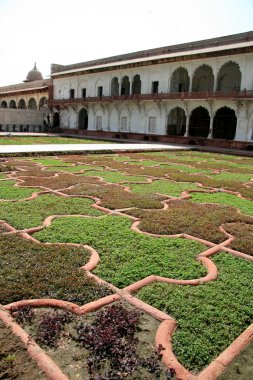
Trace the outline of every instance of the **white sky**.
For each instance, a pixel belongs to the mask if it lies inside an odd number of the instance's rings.
[[[50,63],[69,64],[152,48],[245,32],[253,30],[253,0],[104,0],[0,0],[0,86],[20,83],[26,78],[28,71],[32,69],[35,61],[44,78],[50,76]]]

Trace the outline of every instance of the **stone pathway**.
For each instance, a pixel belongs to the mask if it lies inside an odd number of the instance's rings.
[[[15,145],[0,145],[0,154],[33,153],[55,152],[59,153],[63,152],[68,153],[68,152],[85,153],[92,152],[90,153],[113,152],[138,152],[181,150],[195,150],[227,154],[234,154],[244,156],[253,157],[253,151],[206,146],[191,145],[147,142],[132,140],[128,140],[108,139],[108,142],[97,144],[53,144]],[[71,135],[43,133],[36,133],[28,132],[24,133],[18,132],[12,132],[10,136],[32,136],[43,137],[47,136],[52,137],[67,137],[78,138],[78,135]],[[90,136],[84,136],[83,139],[87,138],[96,140],[101,141],[101,140],[106,141],[106,139],[101,139]],[[0,137],[10,135],[6,132],[0,132]],[[83,140],[80,137],[80,142]],[[109,142],[113,140],[113,143]]]
[[[118,144],[106,143],[104,144],[49,144],[27,145],[0,145],[0,154],[21,153],[27,153],[60,152],[78,152],[82,153],[91,152],[117,152],[122,151],[132,152],[139,151],[151,151],[174,150],[189,150],[190,146],[166,144],[148,144],[142,143],[138,144],[134,143],[120,143]]]

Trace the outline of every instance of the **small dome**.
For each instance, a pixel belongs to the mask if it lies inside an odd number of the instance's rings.
[[[37,80],[43,80],[43,78],[41,72],[37,70],[36,64],[35,62],[34,67],[31,71],[30,70],[27,76],[25,81],[23,82],[29,82]]]

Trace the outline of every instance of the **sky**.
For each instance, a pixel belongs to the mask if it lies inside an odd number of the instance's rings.
[[[44,78],[50,77],[51,63],[70,64],[132,52],[159,47],[245,32],[253,30],[253,0],[100,0],[0,0],[0,86],[21,83],[36,63]]]

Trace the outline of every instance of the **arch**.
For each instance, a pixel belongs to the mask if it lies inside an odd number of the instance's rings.
[[[209,65],[203,64],[196,69],[193,78],[192,86],[192,90],[193,92],[206,91],[213,91],[214,83],[214,77],[212,68]]]
[[[56,111],[53,115],[53,127],[58,127],[60,124],[60,119],[58,111],[57,113]]]
[[[136,74],[133,79],[132,84],[132,94],[141,94],[141,82],[140,75],[138,74]]]
[[[110,130],[116,132],[120,131],[119,130],[119,117],[117,109],[115,107],[113,108],[112,109],[110,113]]]
[[[237,118],[234,110],[228,107],[222,107],[216,111],[213,122],[213,138],[226,139],[233,140],[236,132]]]
[[[239,90],[241,86],[241,72],[238,63],[231,61],[229,61],[222,66],[219,71],[217,79],[217,91],[230,91],[235,89]]]
[[[170,89],[171,87],[171,92],[189,92],[189,85],[190,81],[187,69],[182,67],[180,67],[174,71],[171,78],[171,84]]]
[[[12,99],[9,104],[9,108],[14,109],[16,109],[17,108],[16,103],[17,102],[13,99]]]
[[[42,97],[39,101],[39,109],[40,111],[43,107],[43,106],[47,104],[47,98],[46,97]]]
[[[130,93],[130,83],[129,78],[128,76],[124,76],[121,83],[121,95],[129,95]]]
[[[1,103],[1,108],[7,108],[8,106],[6,101],[4,99]]]
[[[117,77],[114,77],[111,82],[111,94],[112,96],[116,96],[119,95],[119,82]]]
[[[168,116],[167,123],[167,134],[170,135],[177,135],[182,136],[185,134],[186,128],[186,117],[184,109],[180,107],[174,107],[170,112]]]
[[[87,130],[88,128],[88,113],[86,109],[84,108],[83,108],[79,111],[78,118],[78,128],[82,130]]]
[[[36,98],[30,98],[28,102],[28,109],[33,110],[37,110],[37,103],[35,99]]]
[[[18,109],[26,109],[27,108],[26,105],[25,100],[22,98],[21,98],[18,103]]]
[[[210,117],[209,113],[207,109],[201,106],[199,106],[192,111],[189,122],[189,136],[194,136],[203,137],[207,138],[209,133],[210,123]]]

